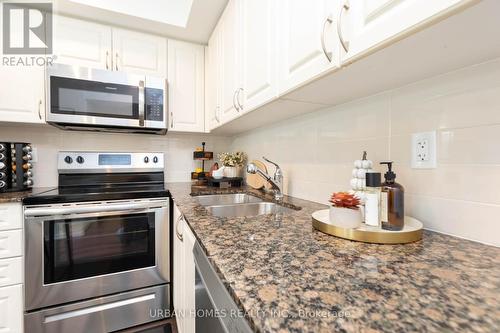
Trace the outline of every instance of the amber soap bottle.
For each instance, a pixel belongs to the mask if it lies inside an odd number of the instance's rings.
[[[382,185],[381,206],[381,225],[382,229],[396,231],[402,230],[404,226],[404,189],[402,185],[395,182],[396,175],[392,170],[392,166],[393,162],[381,162],[380,164],[388,166],[388,170],[384,175],[385,180]]]

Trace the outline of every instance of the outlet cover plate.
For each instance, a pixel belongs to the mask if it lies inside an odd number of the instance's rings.
[[[432,169],[437,167],[437,151],[436,146],[437,136],[436,131],[417,133],[412,135],[411,152],[411,162],[412,168],[417,169]]]

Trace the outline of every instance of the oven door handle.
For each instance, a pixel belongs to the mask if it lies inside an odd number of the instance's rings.
[[[164,203],[160,202],[155,203],[151,202],[135,202],[131,203],[115,204],[106,203],[93,205],[83,206],[61,207],[25,208],[24,215],[29,217],[42,216],[64,215],[75,214],[109,212],[122,212],[129,213],[136,210],[143,210],[149,208],[155,208],[164,206]]]

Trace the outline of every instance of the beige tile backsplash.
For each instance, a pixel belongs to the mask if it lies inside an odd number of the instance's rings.
[[[281,164],[285,175],[285,192],[297,197],[325,203],[332,191],[348,190],[353,160],[359,158],[362,151],[367,150],[370,158],[377,163],[383,160],[394,160],[398,181],[406,187],[406,213],[422,220],[426,228],[494,245],[500,245],[500,58],[491,61],[414,83],[397,89],[342,105],[329,108],[245,133],[233,138],[231,149],[247,151],[251,159],[260,159],[263,155]],[[437,130],[438,168],[429,170],[411,169],[410,147],[411,133]]]
[[[0,124],[0,141],[11,141],[32,142],[37,150],[38,161],[34,165],[34,177],[35,185],[40,187],[51,186],[57,186],[57,164],[56,157],[58,151],[68,150],[105,151],[157,151],[165,153],[165,170],[166,180],[171,182],[190,181],[190,173],[199,165],[192,160],[192,153],[196,147],[200,147],[202,141],[206,141],[206,149],[217,153],[230,147],[227,137],[199,134],[185,134],[169,133],[165,136],[128,134],[63,131],[48,125],[32,125]]]
[[[285,175],[284,192],[297,197],[325,203],[333,191],[348,190],[353,160],[360,158],[363,150],[368,151],[369,157],[377,163],[383,160],[394,160],[398,181],[406,187],[406,213],[422,220],[426,228],[494,245],[500,245],[500,60],[496,59],[356,101],[322,110],[251,131],[231,138],[213,135],[168,133],[166,137],[162,136],[61,131],[50,126],[0,124],[0,141],[32,141],[38,151],[38,162],[34,164],[36,186],[53,186],[57,185],[56,155],[59,150],[161,151],[166,154],[166,181],[189,181],[191,172],[196,165],[192,159],[192,150],[203,142],[207,141],[207,149],[217,152],[228,150],[243,150],[254,160],[265,156],[281,164]],[[438,168],[430,170],[415,170],[410,167],[410,151],[411,133],[437,130]]]

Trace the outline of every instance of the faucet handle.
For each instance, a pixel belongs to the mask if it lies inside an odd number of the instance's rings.
[[[277,168],[275,169],[280,169],[279,165],[276,163],[272,161],[271,161],[265,157],[263,156],[262,158],[267,162],[272,164]]]

